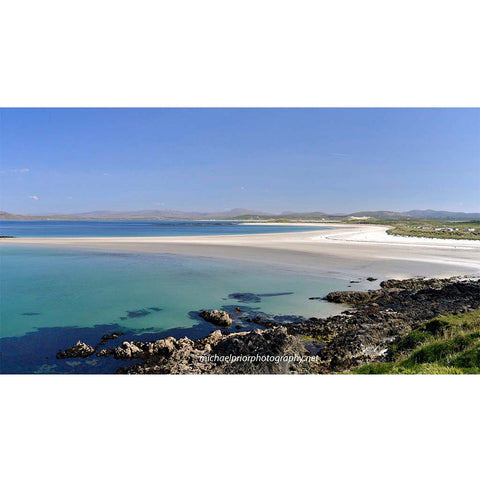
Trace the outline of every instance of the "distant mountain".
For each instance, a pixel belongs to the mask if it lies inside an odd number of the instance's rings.
[[[413,210],[405,212],[383,211],[360,211],[349,214],[329,214],[320,211],[312,212],[284,212],[280,214],[275,214],[253,210],[237,208],[226,211],[212,212],[199,212],[195,211],[187,212],[175,210],[151,210],[129,211],[118,211],[102,210],[72,214],[17,215],[0,210],[0,219],[7,220],[144,220],[148,221],[183,220],[211,220],[215,219],[250,220],[278,220],[282,219],[293,220],[340,220],[354,217],[381,220],[409,220],[426,219],[449,220],[480,220],[480,213],[473,213],[427,210]]]
[[[303,213],[290,213],[283,215],[279,215],[283,218],[292,219],[296,218],[309,219],[328,218],[333,216],[323,212],[305,212]]]
[[[243,215],[268,215],[263,212],[237,208],[231,210],[220,212],[199,212],[197,211],[187,212],[175,210],[152,210],[130,211],[95,211],[76,214],[70,216],[81,218],[100,219],[110,218],[113,219],[146,219],[169,220],[179,219],[180,220],[203,219],[226,218],[231,218]]]
[[[451,212],[447,211],[423,210],[412,210],[405,213],[413,217],[420,218],[443,219],[480,219],[480,213]]]
[[[249,216],[270,215],[270,214],[258,211],[237,208],[231,210],[220,212],[188,212],[173,210],[151,210],[129,211],[118,211],[102,210],[70,214],[54,214],[32,215],[19,215],[6,212],[0,210],[0,219],[7,220],[87,220],[203,220],[234,218],[243,215]]]

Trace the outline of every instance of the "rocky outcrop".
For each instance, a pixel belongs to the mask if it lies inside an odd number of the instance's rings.
[[[458,277],[451,277],[453,278],[444,279],[430,278],[432,279],[418,278],[414,278],[402,280],[397,280],[393,279],[380,282],[380,287],[383,289],[399,289],[418,290],[428,288],[436,289],[440,289],[445,286],[454,282],[458,282]]]
[[[205,310],[201,312],[198,315],[207,321],[217,326],[228,327],[232,325],[232,320],[227,312],[220,310]]]
[[[382,289],[365,292],[333,292],[325,297],[331,301],[350,304],[356,308],[347,311],[342,314],[325,319],[313,319],[287,326],[289,334],[306,335],[315,340],[321,360],[321,371],[326,373],[345,371],[369,362],[388,359],[388,346],[427,321],[442,314],[457,314],[480,308],[480,280],[471,280],[461,281],[453,279],[428,279],[390,280],[381,283]]]
[[[343,303],[352,305],[356,305],[364,303],[370,300],[376,296],[375,291],[335,291],[331,292],[324,297],[324,300],[334,303]]]
[[[80,358],[78,357],[85,358],[91,356],[95,352],[95,348],[80,341],[79,341],[73,346],[68,348],[64,351],[59,351],[56,355],[56,359],[75,358]]]
[[[194,342],[187,338],[176,340],[172,338],[165,339],[165,344],[161,341],[149,342],[137,346],[142,350],[144,362],[119,369],[117,373],[140,374],[265,374],[292,373],[306,373],[309,369],[310,362],[298,361],[309,353],[296,336],[290,335],[285,327],[276,327],[266,330],[255,329],[251,331],[227,334],[223,335],[220,329],[205,337]],[[136,356],[131,358],[140,358]]]
[[[333,292],[324,297],[329,301],[349,304],[351,308],[338,315],[323,319],[313,318],[301,321],[278,322],[279,317],[265,319],[257,315],[241,320],[259,325],[263,328],[226,334],[218,330],[206,337],[194,341],[188,338],[176,339],[172,337],[149,342],[126,341],[112,349],[103,349],[96,354],[100,357],[111,356],[119,360],[137,362],[119,369],[117,373],[140,374],[186,374],[333,373],[347,371],[366,363],[389,360],[389,346],[427,321],[442,314],[455,314],[480,309],[480,280],[464,279],[414,279],[406,280],[390,280],[382,282],[380,289],[367,291],[349,291]],[[75,346],[57,354],[57,358],[81,357],[91,355],[96,349],[79,341]],[[207,310],[200,315],[211,323],[219,322],[224,326],[231,326],[231,319],[225,311]],[[300,357],[318,355],[319,362],[301,362],[286,360],[268,362],[267,357],[285,356]],[[232,356],[240,358],[235,361],[231,360]]]

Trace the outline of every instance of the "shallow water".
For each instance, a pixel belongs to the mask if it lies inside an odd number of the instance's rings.
[[[80,339],[97,344],[103,334],[118,330],[128,332],[128,338],[158,338],[167,335],[197,337],[207,334],[217,328],[198,317],[198,311],[211,308],[226,309],[233,313],[238,305],[242,313],[236,316],[231,331],[236,325],[247,326],[243,317],[253,316],[260,312],[274,316],[322,317],[339,312],[344,307],[308,298],[323,296],[330,291],[347,287],[348,281],[304,273],[279,267],[266,268],[254,264],[172,255],[159,255],[101,252],[55,248],[34,248],[27,246],[3,246],[0,253],[1,270],[0,343],[2,372],[32,372],[70,373],[113,372],[120,363],[94,358],[56,361],[54,357],[58,349],[63,349]],[[255,295],[235,297],[234,293],[251,293]]]

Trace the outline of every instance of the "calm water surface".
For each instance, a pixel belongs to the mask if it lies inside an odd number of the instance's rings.
[[[92,345],[98,345],[102,335],[116,331],[125,333],[125,337],[110,341],[106,347],[112,347],[127,338],[136,338],[144,341],[167,336],[199,338],[218,328],[199,318],[199,311],[212,308],[228,310],[234,320],[231,331],[253,327],[245,319],[258,315],[282,321],[293,321],[311,317],[322,317],[337,313],[345,307],[308,298],[323,296],[330,291],[348,287],[347,280],[328,278],[276,266],[266,267],[256,264],[173,255],[122,253],[77,249],[0,244],[0,371],[4,373],[112,373],[123,364],[110,358],[55,360],[57,350],[66,348],[80,339]],[[0,221],[0,234],[20,237],[225,235],[320,230],[320,227],[298,227],[287,225],[244,225],[232,222],[110,222],[73,221]],[[240,314],[234,311],[240,306]]]
[[[312,227],[294,226],[286,224],[258,225],[247,225],[237,222],[181,222],[129,221],[9,221],[1,220],[0,225],[0,235],[5,235],[19,237],[96,237],[151,236],[180,236],[203,235],[225,235],[271,233],[324,230],[329,228],[324,227]]]

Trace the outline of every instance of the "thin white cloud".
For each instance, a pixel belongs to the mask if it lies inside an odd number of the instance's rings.
[[[159,206],[163,206],[166,204],[162,202],[163,203],[156,203],[155,205]]]
[[[38,201],[39,199],[39,197],[35,195],[30,195],[27,197],[33,200]]]
[[[103,176],[111,176],[111,174],[109,173],[103,173]]]
[[[28,168],[19,168],[17,169],[1,170],[0,173],[4,174],[9,173],[26,173],[30,172],[30,169]]]

